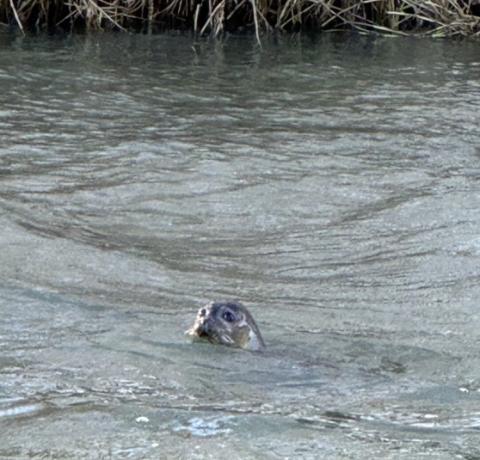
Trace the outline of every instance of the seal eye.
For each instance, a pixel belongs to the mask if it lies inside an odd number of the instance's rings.
[[[202,308],[199,313],[200,316],[203,317],[206,315],[206,309],[204,308]]]
[[[231,311],[227,310],[224,313],[223,311],[222,317],[225,321],[230,322],[234,322],[236,318],[235,317],[235,316]]]

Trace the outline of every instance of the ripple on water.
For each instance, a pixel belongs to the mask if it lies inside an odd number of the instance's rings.
[[[172,430],[175,432],[187,432],[196,437],[206,437],[232,433],[233,429],[229,426],[235,425],[235,418],[232,416],[219,416],[217,417],[208,417],[204,418],[200,417],[195,417],[189,418],[185,423],[177,422],[173,425]]]
[[[0,418],[21,417],[28,417],[39,416],[41,412],[47,411],[48,406],[43,403],[28,403],[28,401],[22,400],[17,401],[13,404],[9,402],[5,403],[4,401],[0,400]]]

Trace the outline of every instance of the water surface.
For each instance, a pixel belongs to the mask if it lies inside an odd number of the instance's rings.
[[[130,36],[118,34],[64,38],[20,37],[2,33],[0,43],[0,458],[121,458],[344,459],[480,458],[480,361],[479,357],[480,199],[480,57],[477,43],[332,35],[265,40],[260,50],[252,37],[230,37],[222,41],[197,41],[185,36]],[[183,335],[204,301],[235,297],[250,306],[269,348],[263,355],[190,342]]]

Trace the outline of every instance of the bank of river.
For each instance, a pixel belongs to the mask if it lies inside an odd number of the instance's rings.
[[[456,37],[461,36],[480,37],[480,0],[436,0],[425,2],[406,0],[330,0],[315,2],[308,0],[243,0],[239,1],[213,0],[209,1],[157,0],[121,2],[109,0],[81,0],[63,1],[41,0],[12,0],[0,3],[0,23],[17,27],[21,31],[46,31],[51,32],[79,30],[85,31],[104,30],[152,32],[170,30],[189,30],[200,36],[207,35],[220,36],[227,32],[251,31],[255,33],[260,44],[260,33],[294,32],[305,31],[315,32],[324,31],[352,30],[401,35],[429,35],[439,37]]]

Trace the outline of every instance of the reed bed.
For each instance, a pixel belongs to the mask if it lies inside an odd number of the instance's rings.
[[[187,29],[201,35],[208,34],[218,36],[228,31],[253,30],[260,41],[260,34],[270,31],[331,30],[355,29],[361,31],[375,31],[387,34],[407,35],[416,34],[435,36],[480,36],[480,0],[259,0],[0,0],[0,23],[15,26],[22,30],[103,30],[107,29],[144,31],[150,33],[158,30],[173,29]]]

